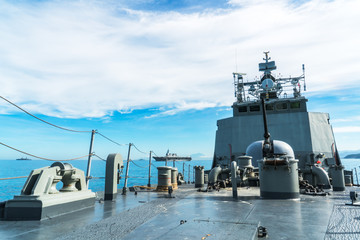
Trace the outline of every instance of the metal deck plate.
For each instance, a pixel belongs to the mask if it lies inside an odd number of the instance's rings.
[[[332,214],[330,218],[328,226],[324,240],[337,239],[341,240],[344,239],[360,239],[360,207],[356,206],[342,205],[334,205]]]
[[[232,189],[222,189],[218,192],[197,192],[193,185],[186,185],[174,193],[175,198],[168,198],[166,193],[147,192],[129,193],[125,196],[118,193],[116,202],[97,202],[94,208],[80,211],[75,214],[69,214],[42,221],[27,221],[23,222],[11,221],[0,221],[0,239],[76,239],[200,239],[208,240],[213,239],[253,239],[258,225],[267,227],[268,239],[336,239],[360,239],[360,207],[345,206],[345,202],[349,202],[349,191],[355,188],[348,188],[346,192],[333,192],[328,196],[313,196],[301,195],[301,200],[264,200],[259,197],[260,193],[258,188],[238,188],[239,199],[232,199]]]

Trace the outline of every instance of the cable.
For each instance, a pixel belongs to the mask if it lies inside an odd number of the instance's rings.
[[[131,162],[136,166],[142,168],[148,168],[149,166],[149,165],[145,167],[141,166],[140,166],[134,162],[134,161],[130,159]]]
[[[158,156],[154,151],[151,151],[157,158]]]
[[[19,152],[33,157],[36,158],[49,161],[70,161],[79,159],[90,156],[91,155],[93,154],[88,154],[83,156],[70,159],[61,160],[57,160],[45,158],[34,155],[20,150],[5,144],[1,142],[0,143],[0,144],[4,146]]]
[[[131,145],[134,146],[137,151],[140,151],[138,152],[145,154],[146,155],[148,154],[140,150],[133,144]]]
[[[6,180],[17,179],[22,178],[26,178],[29,176],[21,176],[17,177],[13,177],[5,178],[0,178],[0,180]]]
[[[121,146],[125,146],[129,144],[121,144],[111,139],[100,133],[96,131],[96,133],[109,141],[114,143],[115,144]]]
[[[30,113],[14,103],[13,103],[7,99],[1,96],[0,97],[1,98],[12,105],[29,115],[47,124],[60,129],[72,132],[75,132],[88,133],[93,131],[80,131],[66,128],[62,127],[59,126],[46,121]]]
[[[106,162],[107,161],[94,153],[93,155],[100,159],[101,160]]]

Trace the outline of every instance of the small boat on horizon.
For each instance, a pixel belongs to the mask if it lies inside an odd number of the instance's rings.
[[[22,157],[15,160],[32,160],[26,157]]]

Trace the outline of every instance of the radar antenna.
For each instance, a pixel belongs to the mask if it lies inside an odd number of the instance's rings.
[[[271,61],[271,57],[268,57],[268,55],[270,52],[271,51],[262,52],[265,54],[265,58],[262,59],[266,61],[266,62],[267,64],[270,59]]]

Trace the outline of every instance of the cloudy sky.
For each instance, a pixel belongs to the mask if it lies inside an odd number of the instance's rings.
[[[151,149],[160,156],[169,149],[183,155],[197,154],[205,158],[213,156],[216,125],[216,120],[231,116],[231,105],[235,99],[233,95],[232,74],[236,70],[247,73],[247,81],[259,76],[258,63],[262,61],[264,51],[268,51],[278,67],[276,73],[285,76],[296,76],[302,74],[301,65],[306,64],[307,91],[304,95],[309,98],[308,110],[330,113],[339,150],[360,150],[360,59],[359,55],[360,31],[360,2],[356,0],[309,0],[293,1],[238,0],[222,1],[214,0],[194,1],[137,0],[133,1],[111,0],[66,1],[54,0],[12,1],[0,0],[0,95],[19,105],[35,115],[60,126],[81,130],[95,129],[121,144],[132,142],[142,151],[148,153]],[[87,154],[90,137],[89,133],[70,133],[51,127],[27,115],[0,99],[0,142],[39,156],[60,159]],[[94,152],[103,157],[112,152],[119,152],[126,156],[128,146],[118,146],[97,135],[95,139]],[[0,145],[0,159],[13,159],[23,155]],[[146,154],[133,150],[133,159],[146,158]]]

